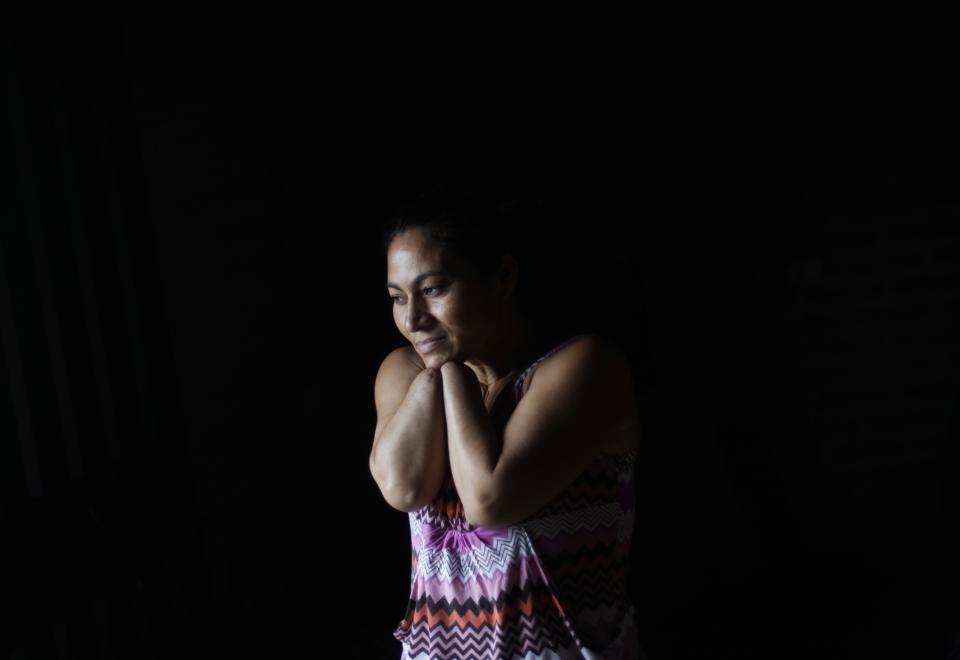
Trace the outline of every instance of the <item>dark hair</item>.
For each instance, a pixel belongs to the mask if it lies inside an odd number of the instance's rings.
[[[443,243],[453,257],[467,265],[473,275],[483,280],[493,278],[499,269],[503,254],[512,253],[520,262],[521,247],[517,238],[516,227],[507,227],[514,215],[515,202],[490,186],[479,184],[433,184],[421,190],[414,198],[401,202],[383,226],[383,247],[385,256],[393,240],[410,229],[423,228],[433,240]]]
[[[397,204],[381,225],[385,257],[393,240],[410,229],[421,228],[434,240],[443,243],[453,257],[473,271],[472,275],[487,281],[497,274],[503,254],[512,253],[521,267],[514,298],[521,315],[537,324],[545,335],[558,341],[576,332],[601,331],[608,325],[609,309],[616,307],[595,290],[578,299],[578,306],[584,313],[576,316],[560,313],[571,292],[587,292],[575,276],[585,268],[611,269],[604,254],[610,249],[598,244],[595,232],[569,234],[567,228],[596,215],[601,201],[590,197],[577,198],[574,191],[546,187],[534,180],[504,185],[487,183],[432,183],[418,189],[412,197]],[[576,259],[577,268],[563,267],[572,259]],[[591,245],[605,249],[591,256]]]

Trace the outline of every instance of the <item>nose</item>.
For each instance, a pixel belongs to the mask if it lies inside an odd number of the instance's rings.
[[[420,330],[428,323],[429,315],[426,305],[419,297],[412,297],[406,306],[404,323],[407,331],[412,333]]]

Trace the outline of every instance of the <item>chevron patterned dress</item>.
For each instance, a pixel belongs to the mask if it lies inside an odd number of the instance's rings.
[[[635,626],[635,611],[626,588],[634,517],[633,468],[637,452],[619,454],[601,453],[563,492],[525,520],[505,528],[482,528],[467,523],[448,466],[446,478],[434,501],[409,515],[411,535],[411,588],[406,612],[393,634],[402,644],[401,660],[492,660],[643,659]],[[568,343],[572,337],[532,363],[513,383],[510,413],[523,395],[523,381],[541,361]]]

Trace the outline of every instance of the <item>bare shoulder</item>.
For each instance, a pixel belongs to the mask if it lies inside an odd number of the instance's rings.
[[[591,400],[589,405],[600,406],[607,413],[604,417],[604,424],[596,429],[607,451],[617,453],[635,450],[639,445],[639,422],[635,389],[630,364],[623,350],[611,339],[601,334],[579,334],[557,351],[542,361],[535,370],[538,376],[529,383],[529,390],[537,390],[535,398],[567,386],[572,382],[577,382],[599,397],[599,401]]]
[[[402,346],[393,350],[383,359],[377,373],[374,389],[375,400],[378,412],[382,413],[386,409],[395,409],[405,396],[410,384],[425,368],[423,361],[412,346]]]
[[[525,384],[524,392],[533,385],[533,381],[549,379],[555,384],[560,380],[576,376],[591,375],[598,377],[622,375],[625,370],[629,374],[629,365],[621,349],[610,339],[600,334],[578,334],[562,347],[541,362],[530,375],[529,382]],[[534,379],[533,375],[539,373],[538,379]]]
[[[425,369],[425,364],[422,359],[413,346],[409,345],[405,345],[395,350],[401,353],[407,360],[412,362],[418,366],[420,370]]]
[[[394,349],[384,358],[381,368],[385,366],[390,369],[410,370],[415,369],[419,372],[425,368],[425,364],[412,345],[405,345]]]

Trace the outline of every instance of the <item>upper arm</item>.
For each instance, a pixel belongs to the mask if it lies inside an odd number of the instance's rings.
[[[379,367],[374,386],[374,396],[377,419],[374,434],[374,441],[370,457],[372,462],[375,453],[376,443],[382,431],[401,405],[408,391],[410,385],[423,370],[425,366],[420,357],[410,347],[405,346],[396,349],[387,355]]]
[[[595,335],[583,335],[538,366],[536,377],[514,410],[503,431],[502,449],[491,478],[481,496],[482,510],[472,512],[473,524],[491,527],[503,527],[525,519],[562,492],[600,453],[610,446],[613,435],[631,413],[633,390],[629,364],[618,349],[609,341]]]

